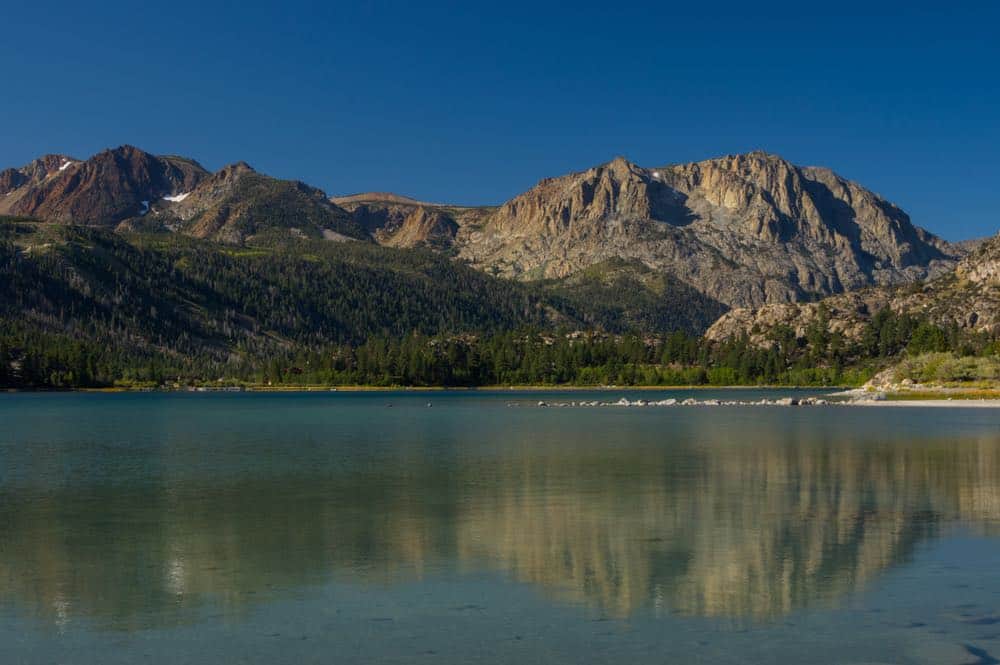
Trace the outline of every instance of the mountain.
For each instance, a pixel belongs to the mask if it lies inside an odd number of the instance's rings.
[[[860,186],[822,168],[799,167],[768,153],[757,152],[647,170],[621,158],[586,171],[544,180],[535,187],[464,225],[461,216],[454,243],[458,254],[476,266],[523,280],[564,277],[612,258],[633,260],[670,276],[731,307],[758,306],[766,303],[802,301],[870,285],[910,282],[951,268],[962,251],[912,224],[904,211]]]
[[[193,190],[160,202],[155,213],[163,215],[163,222],[167,227],[191,236],[233,244],[243,244],[260,236],[309,238],[331,240],[364,239],[369,236],[344,210],[329,201],[325,193],[298,181],[281,180],[258,173],[247,164],[240,162],[225,167],[205,179]]]
[[[164,197],[191,190],[209,174],[196,162],[182,157],[155,156],[131,146],[122,146],[98,154],[84,161],[77,161],[61,155],[49,155],[19,169],[9,169],[0,176],[0,214],[31,217],[53,222],[112,227],[125,219],[143,215],[149,210],[151,203]]]
[[[131,146],[122,146],[80,161],[60,155],[48,155],[24,167],[0,172],[0,214],[28,217],[48,222],[111,227],[122,225],[123,230],[172,230],[196,237],[238,245],[258,237],[262,239],[286,238],[367,239],[369,235],[342,209],[330,202],[322,191],[296,181],[281,180],[260,174],[241,161],[211,174],[192,159],[170,156],[156,156]]]
[[[709,340],[721,341],[747,335],[755,346],[768,346],[779,328],[789,329],[800,339],[805,338],[810,327],[821,321],[824,329],[841,334],[847,340],[858,341],[874,317],[883,310],[924,320],[938,326],[993,336],[1000,334],[1000,234],[981,243],[950,272],[924,282],[894,287],[875,287],[829,297],[816,303],[796,304],[772,304],[757,308],[737,308],[724,315],[705,332]]]

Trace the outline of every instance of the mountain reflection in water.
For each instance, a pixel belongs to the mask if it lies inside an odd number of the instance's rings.
[[[333,581],[385,585],[488,570],[531,584],[560,602],[585,605],[619,617],[638,612],[769,619],[804,607],[836,605],[912,555],[916,547],[957,523],[991,535],[1000,520],[1000,436],[982,433],[895,435],[891,424],[873,434],[865,425],[903,413],[849,415],[870,422],[844,423],[844,409],[818,409],[790,421],[786,411],[675,411],[668,417],[579,414],[505,413],[495,408],[473,424],[442,408],[432,415],[402,409],[380,422],[364,412],[329,435],[320,423],[252,434],[229,425],[200,439],[196,424],[164,429],[165,434],[102,446],[49,432],[44,443],[3,442],[4,473],[0,481],[0,602],[56,623],[87,617],[107,627],[124,630],[189,622],[210,602],[236,615],[260,603]]]

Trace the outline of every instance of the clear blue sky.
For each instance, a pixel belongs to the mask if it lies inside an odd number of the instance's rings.
[[[888,3],[683,3],[683,9],[666,2],[488,3],[199,3],[47,2],[5,3],[0,48],[3,78],[0,102],[0,165],[20,165],[47,151],[87,156],[103,148],[129,142],[152,152],[188,154],[212,169],[242,159],[275,176],[302,179],[333,194],[385,189],[433,201],[497,204],[543,178],[582,169],[621,154],[645,166],[661,165],[762,148],[798,163],[824,165],[866,185],[909,211],[914,221],[951,240],[996,233],[1000,227],[997,199],[1000,186],[1000,2],[917,5]]]

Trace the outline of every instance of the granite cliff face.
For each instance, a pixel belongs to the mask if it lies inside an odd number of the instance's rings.
[[[122,146],[98,154],[85,161],[76,161],[61,155],[48,155],[20,169],[5,171],[0,180],[0,214],[28,216],[52,222],[92,225],[114,226],[125,219],[146,214],[152,202],[181,191],[189,191],[209,174],[197,163],[185,158],[155,156],[131,146]]]
[[[809,327],[823,312],[829,332],[841,332],[847,340],[859,340],[866,324],[878,311],[887,308],[897,313],[925,317],[937,324],[946,326],[957,325],[960,329],[993,334],[1000,333],[1000,235],[982,243],[950,272],[925,282],[896,287],[875,287],[829,297],[817,303],[797,304],[772,304],[757,308],[737,308],[725,314],[708,329],[706,337],[718,341],[747,334],[753,344],[763,347],[771,344],[771,334],[778,326],[788,326],[801,338]]]
[[[797,167],[778,157],[760,152],[647,170],[620,158],[583,172],[546,180],[496,209],[480,225],[461,227],[455,239],[460,255],[478,266],[521,279],[562,277],[609,258],[637,259],[651,268],[665,272],[730,306],[758,306],[767,303],[800,301],[875,284],[910,282],[951,268],[960,251],[912,224],[904,211],[826,169]]]

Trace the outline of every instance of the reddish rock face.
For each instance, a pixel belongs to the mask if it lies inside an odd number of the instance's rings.
[[[168,228],[197,237],[238,244],[264,232],[292,238],[362,238],[368,236],[350,220],[348,213],[331,203],[324,192],[300,182],[279,180],[258,173],[242,161],[210,174],[193,160],[170,156],[155,156],[131,146],[123,146],[83,161],[52,154],[21,168],[0,172],[0,214],[25,216],[55,223],[107,226],[124,230],[154,230]]]
[[[0,213],[33,217],[52,222],[114,226],[124,219],[145,214],[151,203],[163,197],[193,189],[208,173],[194,161],[176,157],[157,157],[129,145],[107,150],[85,161],[78,161],[61,155],[49,155],[19,170],[21,177],[9,177],[11,183],[20,180],[20,184],[0,199]]]
[[[8,168],[0,171],[0,198],[10,194],[15,190],[29,184],[38,184],[45,180],[48,176],[56,174],[76,161],[72,158],[64,155],[50,154],[39,158],[20,168]],[[0,207],[4,203],[0,201]]]

